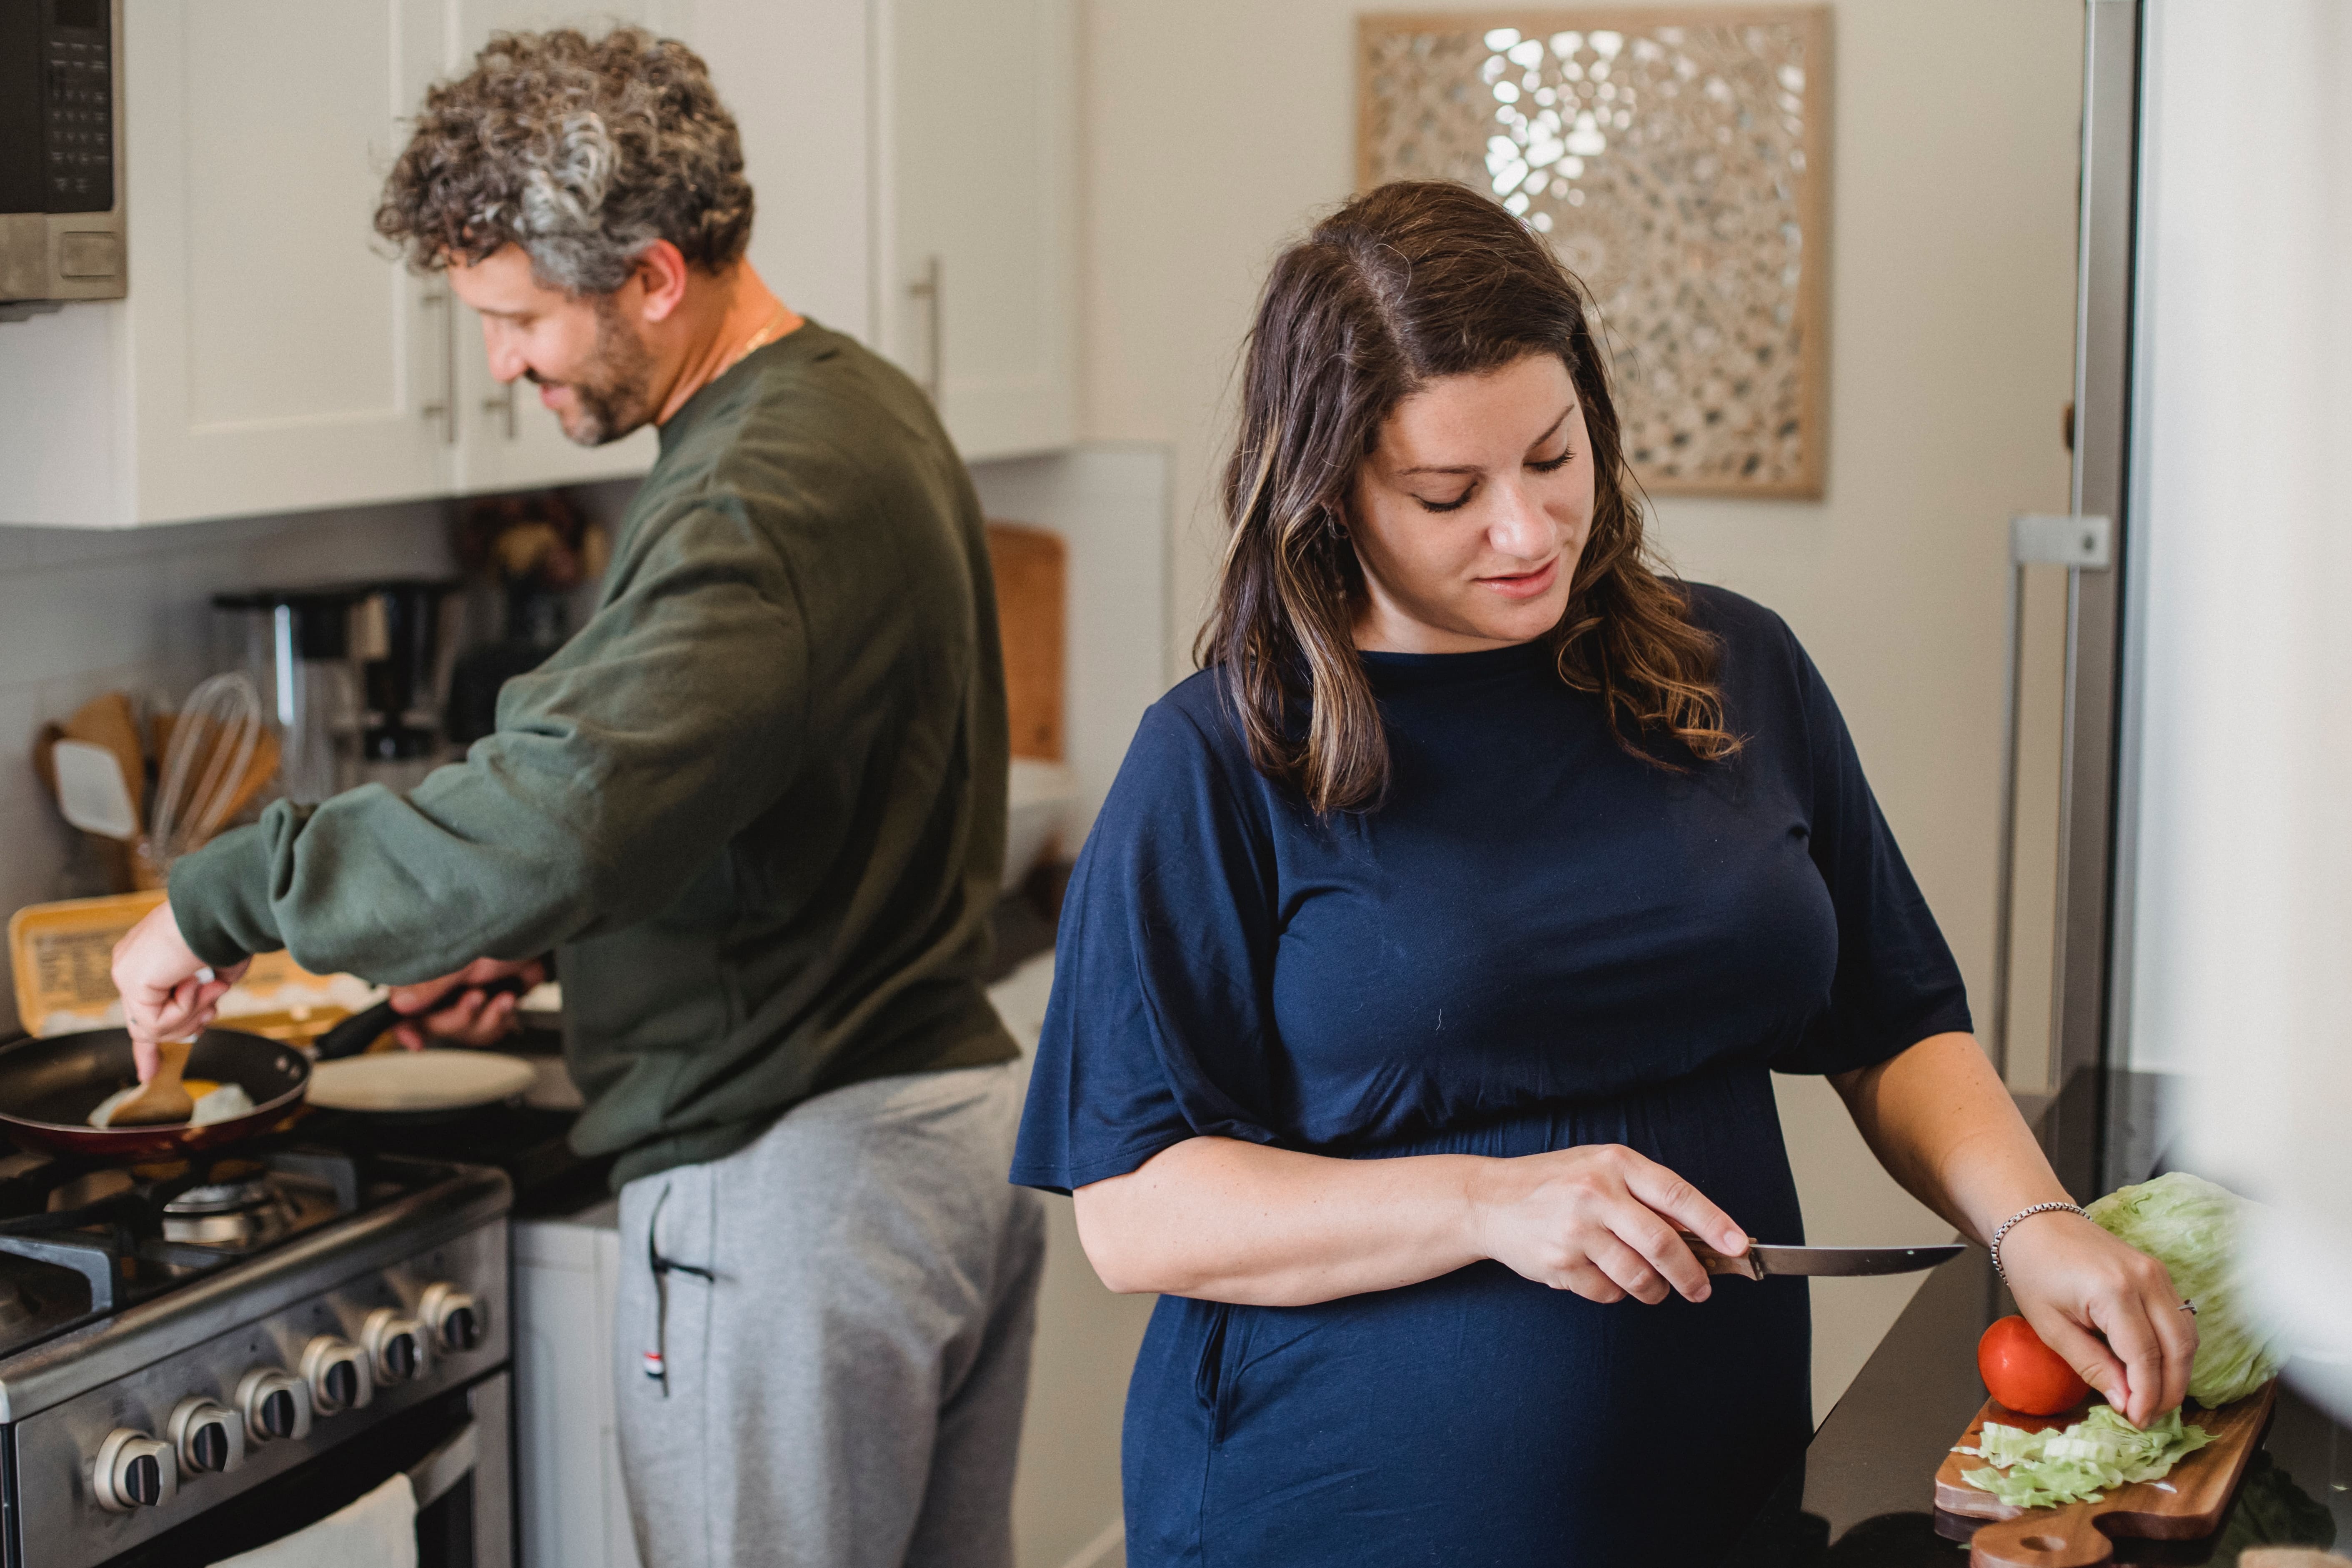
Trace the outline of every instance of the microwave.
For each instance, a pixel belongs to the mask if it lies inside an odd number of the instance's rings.
[[[0,313],[24,314],[26,303],[122,298],[127,290],[121,43],[123,0],[0,0]]]

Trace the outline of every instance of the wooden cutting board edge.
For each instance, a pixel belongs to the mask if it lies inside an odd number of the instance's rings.
[[[2109,1492],[2100,1503],[2028,1510],[2010,1507],[1963,1479],[1963,1472],[1984,1465],[1978,1457],[1948,1452],[1936,1475],[1935,1506],[1945,1512],[1997,1524],[2023,1520],[2042,1521],[2025,1533],[2055,1538],[2081,1536],[2077,1525],[2086,1524],[2095,1542],[2106,1542],[2113,1535],[2161,1540],[2194,1540],[2219,1530],[2247,1465],[2267,1429],[2276,1396],[2275,1378],[2252,1394],[2215,1411],[2191,1412],[2185,1419],[2206,1429],[2215,1441],[2185,1458],[2164,1480],[2174,1490],[2163,1491],[2158,1483],[2137,1483]],[[1983,1568],[2008,1563],[2092,1563],[2108,1561],[2112,1555],[2008,1551],[2006,1540],[2015,1530],[1979,1531],[1970,1561]],[[2080,1411],[2048,1418],[2018,1415],[1988,1400],[1958,1441],[1970,1447],[1988,1418],[2032,1430],[2061,1426],[2081,1418]]]

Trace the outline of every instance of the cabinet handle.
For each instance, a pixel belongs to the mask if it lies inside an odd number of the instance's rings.
[[[442,396],[423,405],[422,412],[425,419],[442,421],[444,444],[455,445],[458,439],[457,404],[457,380],[455,316],[450,294],[445,289],[436,289],[424,294],[421,304],[439,310],[441,318]]]
[[[928,258],[923,276],[908,286],[909,297],[924,301],[926,308],[927,335],[926,374],[922,384],[936,405],[943,396],[943,289],[941,259],[935,254]]]
[[[494,418],[503,416],[504,437],[510,441],[516,438],[517,424],[515,382],[509,381],[503,384],[499,394],[484,398],[481,405],[482,411]]]

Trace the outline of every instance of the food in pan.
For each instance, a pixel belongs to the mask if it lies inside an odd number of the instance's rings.
[[[193,1100],[193,1110],[187,1124],[194,1126],[230,1120],[248,1114],[257,1108],[248,1094],[240,1085],[217,1083],[203,1079],[186,1079],[183,1085]],[[115,1110],[140,1092],[140,1085],[132,1085],[107,1097],[86,1119],[92,1128],[109,1129]]]

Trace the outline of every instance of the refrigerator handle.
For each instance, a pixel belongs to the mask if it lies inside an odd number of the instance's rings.
[[[2007,671],[2004,690],[2003,741],[1991,1005],[1986,1047],[1998,1073],[2008,1082],[2014,887],[2022,696],[2023,596],[2029,564],[2061,564],[2074,573],[2111,570],[2113,529],[2109,517],[2070,514],[2021,514],[2011,518],[2009,545],[2010,580],[2007,602]],[[2068,601],[2069,634],[2075,598],[2070,591]]]

